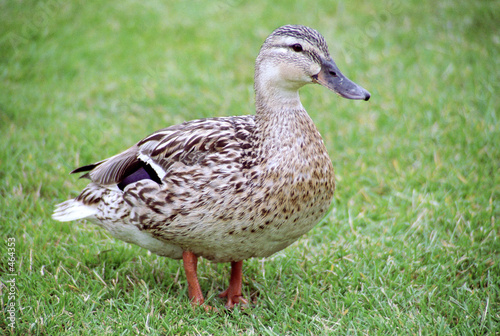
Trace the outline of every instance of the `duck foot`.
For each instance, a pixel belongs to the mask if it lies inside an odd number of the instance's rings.
[[[219,294],[219,297],[227,297],[227,302],[225,306],[226,308],[231,309],[237,304],[247,305],[249,300],[243,299],[241,290],[242,286],[242,269],[243,261],[239,261],[237,262],[231,262],[231,275],[229,285],[226,290]]]
[[[184,251],[182,256],[183,258],[183,264],[188,284],[188,294],[191,301],[193,305],[201,305],[204,303],[204,299],[199,282],[197,276],[197,256],[193,253],[188,251]]]

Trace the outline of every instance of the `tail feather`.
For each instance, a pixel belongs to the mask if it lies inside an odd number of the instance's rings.
[[[70,221],[92,217],[97,214],[97,208],[92,206],[86,205],[74,199],[63,202],[57,205],[53,213],[52,218],[59,221],[63,222]]]

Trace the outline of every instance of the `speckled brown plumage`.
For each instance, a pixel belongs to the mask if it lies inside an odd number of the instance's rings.
[[[190,121],[157,131],[122,153],[94,164],[79,168],[74,172],[83,172],[92,181],[77,198],[60,204],[53,215],[60,220],[88,219],[108,230],[112,235],[127,242],[137,244],[158,254],[192,263],[192,256],[200,256],[215,262],[233,262],[241,274],[241,261],[253,257],[267,257],[291,244],[310,229],[324,216],[330,205],[335,188],[333,167],[319,132],[300,102],[297,89],[308,83],[319,83],[347,98],[368,100],[369,93],[342,75],[331,58],[323,37],[316,31],[303,26],[286,26],[279,28],[268,37],[262,47],[256,62],[255,86],[256,96],[256,115],[215,118]],[[236,272],[234,283],[241,287],[241,279]],[[228,306],[237,303],[237,299],[228,297]],[[192,294],[195,301],[201,304],[199,294]]]

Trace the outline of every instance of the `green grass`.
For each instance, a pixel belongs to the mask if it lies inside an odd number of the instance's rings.
[[[146,5],[136,1],[71,1],[49,0],[44,3],[29,0],[0,2],[0,205],[1,257],[0,334],[39,335],[94,335],[233,334],[280,335],[288,334],[399,335],[488,335],[500,331],[500,237],[500,103],[499,98],[500,38],[498,1],[398,1],[333,3],[329,1],[242,1],[148,1]],[[320,86],[302,88],[302,101],[321,131],[336,169],[338,184],[332,212],[314,229],[295,244],[266,260],[248,260],[244,267],[244,295],[255,303],[249,309],[224,312],[217,294],[227,286],[228,266],[201,262],[200,281],[209,303],[222,311],[216,314],[190,308],[182,263],[152,255],[142,249],[110,238],[106,233],[89,223],[59,223],[50,218],[55,204],[76,195],[87,183],[67,174],[72,168],[108,157],[124,149],[157,129],[189,119],[253,113],[253,63],[262,42],[273,29],[288,22],[310,25],[324,34],[341,71],[373,93],[369,103],[343,100]],[[15,238],[15,277],[9,274],[7,238]],[[9,328],[9,303],[15,305],[15,329]],[[15,279],[14,301],[9,301],[10,282]]]

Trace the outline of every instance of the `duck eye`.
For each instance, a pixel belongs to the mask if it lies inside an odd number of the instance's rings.
[[[303,49],[301,45],[302,44],[294,44],[290,47],[296,52],[300,52],[304,50]]]

